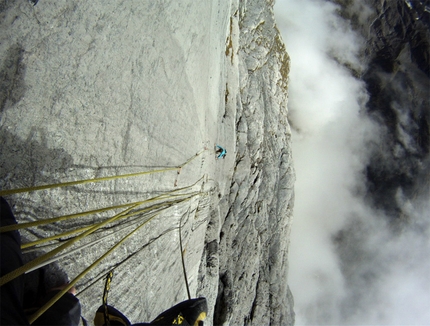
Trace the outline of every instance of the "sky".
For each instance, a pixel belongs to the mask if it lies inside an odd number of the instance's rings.
[[[394,230],[388,223],[388,219],[383,211],[374,209],[365,201],[366,188],[364,170],[370,156],[384,140],[384,129],[366,116],[365,107],[368,98],[364,83],[353,76],[346,66],[361,72],[367,67],[360,61],[360,53],[366,41],[353,32],[348,23],[337,15],[336,6],[323,0],[277,0],[275,7],[276,19],[291,60],[289,88],[289,118],[293,131],[293,156],[296,173],[294,217],[289,258],[289,277],[288,282],[294,297],[296,317],[296,325],[407,325],[430,325],[430,227],[424,218],[430,210],[428,199],[418,195],[413,200],[405,199],[399,187],[396,197],[413,223],[402,231]],[[357,7],[363,17],[371,13],[371,8]]]

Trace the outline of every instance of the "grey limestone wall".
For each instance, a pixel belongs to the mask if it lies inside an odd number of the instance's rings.
[[[111,181],[6,196],[19,221],[26,222],[144,200],[176,191],[181,197],[165,196],[151,212],[157,215],[105,260],[76,284],[84,316],[91,321],[101,299],[104,283],[99,277],[128,258],[115,272],[108,302],[123,312],[132,322],[149,321],[163,310],[186,298],[180,257],[178,225],[181,221],[187,271],[192,296],[204,295],[209,301],[208,324],[293,324],[292,298],[287,285],[287,256],[292,214],[294,173],[290,145],[290,132],[287,119],[287,93],[289,60],[275,25],[272,9],[273,3],[262,1],[90,1],[40,0],[35,7],[25,0],[0,1],[0,141],[0,186],[2,190],[174,167],[194,157],[193,161],[182,169]],[[46,267],[48,287],[75,277],[130,231],[148,219],[148,212],[110,224],[75,245],[76,250]],[[63,232],[95,224],[117,213],[118,209],[21,231],[23,242],[38,240]],[[74,236],[67,235],[26,255],[27,259],[48,251]],[[226,159],[216,161],[213,144],[221,144],[229,150]]]

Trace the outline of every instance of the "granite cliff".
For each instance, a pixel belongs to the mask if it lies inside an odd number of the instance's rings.
[[[109,303],[125,313],[132,322],[149,321],[163,310],[186,298],[181,263],[178,231],[182,234],[186,267],[192,296],[206,296],[209,304],[208,324],[290,324],[294,323],[293,302],[287,283],[287,256],[292,215],[294,174],[287,117],[287,100],[289,60],[275,23],[271,1],[214,1],[209,4],[192,1],[143,2],[139,1],[40,1],[33,7],[28,1],[0,1],[1,26],[0,59],[1,150],[0,161],[1,190],[161,169],[165,172],[100,183],[17,194],[6,196],[19,222],[27,222],[146,200],[162,195],[161,200],[133,218],[108,225],[85,238],[83,246],[76,246],[44,268],[46,287],[54,286],[73,278],[138,224],[148,221],[133,237],[78,282],[77,288],[84,318],[91,320],[101,301],[104,283],[101,277],[115,267]],[[23,242],[36,241],[66,231],[95,224],[118,212],[118,207],[112,213],[104,212],[21,231]],[[74,237],[70,234],[26,254],[26,259],[39,255]],[[213,148],[214,142],[224,146],[229,151],[225,160],[217,160]],[[38,278],[37,271],[27,275],[30,284]],[[176,168],[191,159],[181,170]]]

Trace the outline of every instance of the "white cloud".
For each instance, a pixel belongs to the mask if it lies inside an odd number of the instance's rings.
[[[423,228],[424,235],[420,236],[411,231],[400,236],[393,233],[381,212],[373,211],[364,203],[365,180],[363,170],[370,154],[371,144],[377,144],[382,138],[380,129],[361,113],[367,99],[364,84],[353,77],[347,66],[357,70],[364,69],[359,57],[363,42],[337,14],[337,7],[330,2],[310,0],[278,0],[275,6],[275,14],[291,60],[289,96],[289,116],[293,129],[293,154],[297,176],[294,219],[291,237],[289,283],[295,300],[296,324],[357,324],[430,323],[429,312],[424,308],[430,306],[430,281],[424,272],[429,270],[429,258],[423,257],[430,253],[428,230],[428,225]],[[416,203],[408,202],[404,206],[412,220],[421,221],[421,217],[428,208],[418,198]],[[360,5],[359,19],[369,16],[369,9]],[[340,242],[345,248],[338,248],[339,242],[333,241],[340,233],[348,238]],[[399,193],[396,200],[401,201],[405,198]],[[405,143],[409,141],[405,132],[403,139]]]

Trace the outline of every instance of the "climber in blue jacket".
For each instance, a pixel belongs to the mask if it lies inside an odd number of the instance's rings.
[[[216,145],[217,148],[216,153],[220,155],[217,156],[217,159],[222,158],[224,159],[226,157],[227,151],[222,147],[218,145]]]

